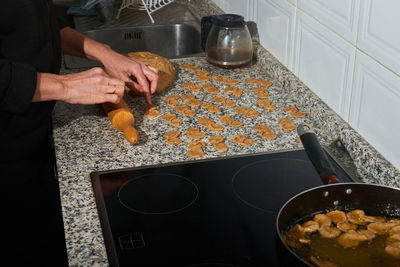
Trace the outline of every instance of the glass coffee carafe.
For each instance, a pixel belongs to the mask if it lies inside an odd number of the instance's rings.
[[[251,64],[253,56],[253,48],[251,36],[243,17],[235,14],[225,14],[221,15],[218,15],[203,17],[201,21],[202,35],[202,46],[205,51],[207,61],[210,63],[223,68],[235,68],[247,66]]]

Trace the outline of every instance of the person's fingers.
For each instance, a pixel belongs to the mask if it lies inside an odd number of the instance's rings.
[[[123,81],[116,79],[108,79],[106,88],[105,89],[105,93],[114,94],[115,94],[120,98],[123,96],[124,92],[125,83]]]
[[[110,102],[116,104],[118,104],[120,101],[122,99],[115,94],[105,94],[103,100],[102,99],[101,103],[108,102]]]
[[[158,74],[158,69],[154,67],[148,65],[146,66],[156,74]]]
[[[140,90],[141,88],[141,86],[137,83],[131,80],[132,81],[127,82],[126,85],[128,87],[132,90],[140,93],[143,94],[144,97],[146,102],[148,105],[152,105],[151,97],[151,93],[148,91]]]
[[[147,79],[144,73],[142,68],[137,68],[139,69],[135,72],[137,73],[132,73],[132,75],[136,78],[137,84],[141,85],[139,87],[135,87],[143,93],[150,90],[149,88],[149,84]]]
[[[148,66],[146,67],[149,68],[144,70],[144,74],[145,74],[150,84],[150,90],[151,94],[155,93],[157,88],[158,82],[158,77],[159,79],[158,73],[158,69],[155,68],[150,66]]]
[[[153,105],[152,103],[151,96],[150,92],[145,92],[144,95],[145,100],[148,106],[152,106]]]
[[[139,84],[132,80],[128,80],[130,81],[125,82],[126,86],[132,90],[138,92],[138,93],[142,93],[141,86]]]
[[[120,86],[124,86],[125,85],[124,81],[118,79],[112,78],[107,78],[107,84],[111,86],[112,85]]]

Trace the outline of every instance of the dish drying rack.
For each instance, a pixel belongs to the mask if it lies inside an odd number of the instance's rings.
[[[173,2],[175,0],[122,0],[122,2],[117,14],[117,19],[119,19],[120,14],[122,10],[126,8],[131,9],[142,10],[146,10],[147,13],[152,23],[154,23],[154,20],[151,14],[152,13],[165,6]]]

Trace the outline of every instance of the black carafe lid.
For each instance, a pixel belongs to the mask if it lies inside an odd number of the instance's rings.
[[[226,28],[235,27],[242,27],[246,25],[245,20],[244,22],[244,17],[241,16],[236,14],[224,14],[220,15],[212,16],[212,18],[211,19],[214,24],[215,25],[221,27],[228,27]]]

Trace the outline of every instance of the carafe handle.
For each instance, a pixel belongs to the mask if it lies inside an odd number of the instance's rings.
[[[206,43],[208,35],[213,24],[212,19],[213,16],[206,16],[201,18],[201,47],[203,51],[205,51]]]

